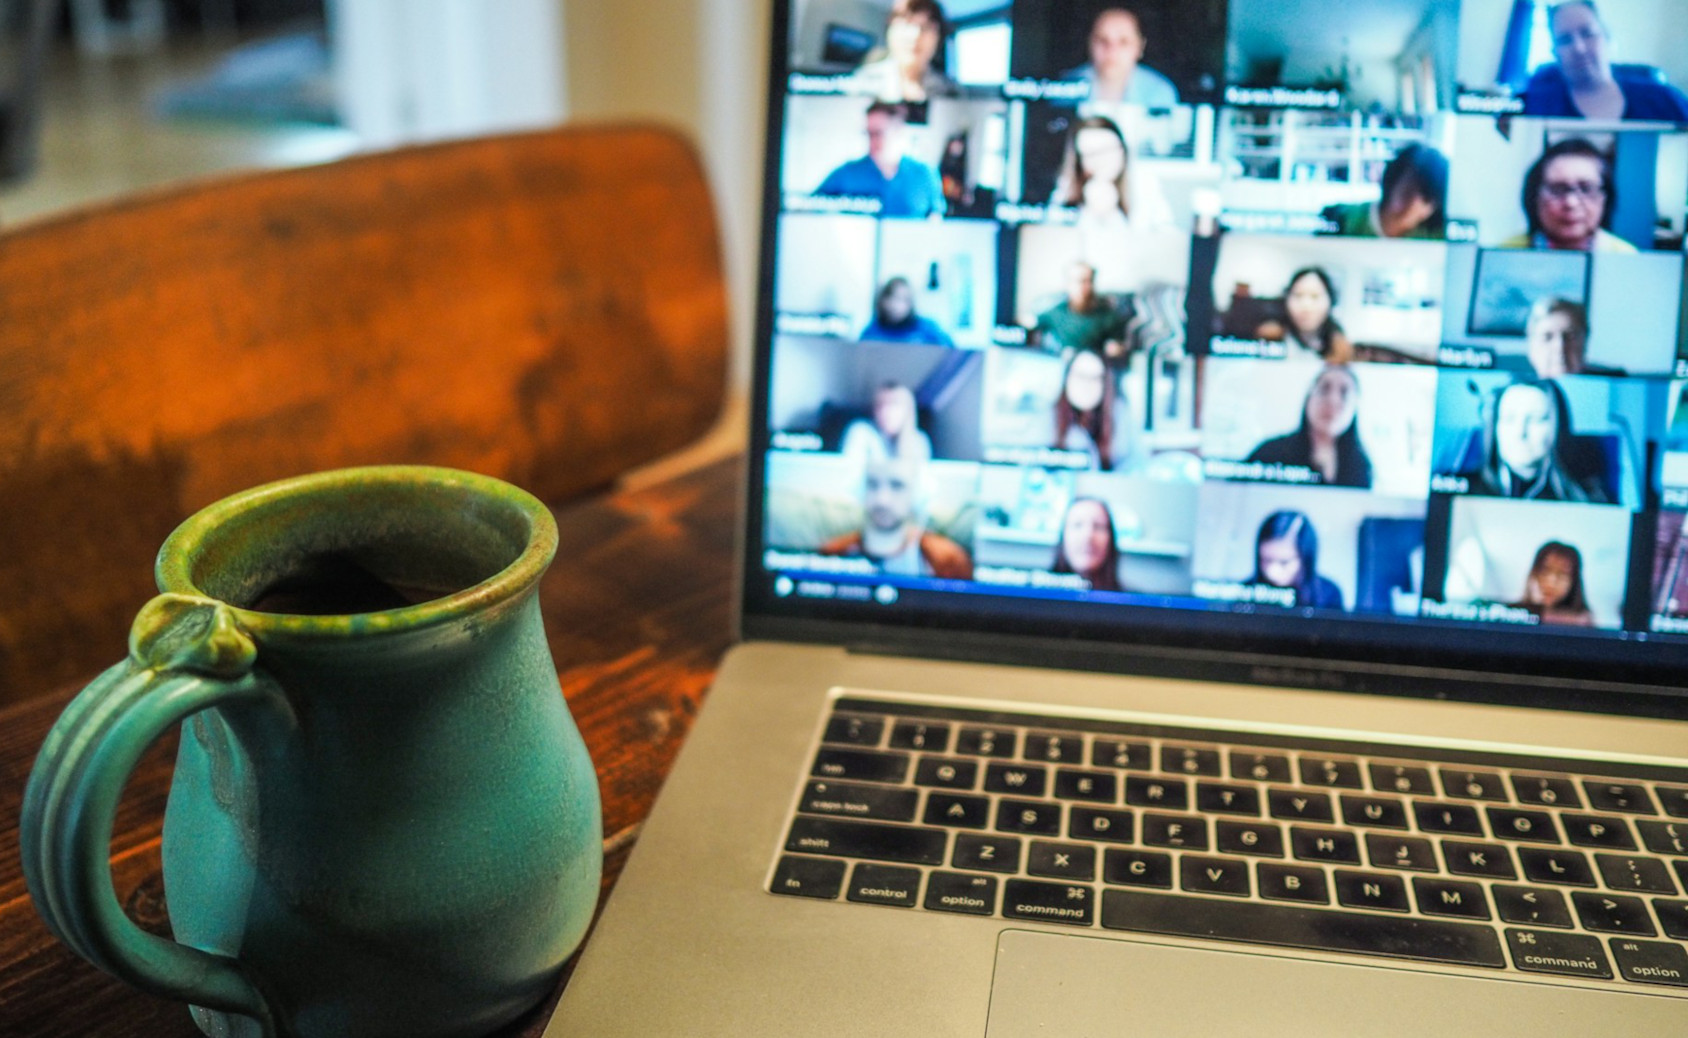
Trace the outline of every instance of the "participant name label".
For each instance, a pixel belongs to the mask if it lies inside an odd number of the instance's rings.
[[[1321,476],[1308,466],[1285,465],[1281,463],[1243,462],[1218,459],[1206,459],[1203,464],[1204,473],[1208,478],[1247,481],[1270,482],[1300,485],[1315,485],[1322,482]]]
[[[1191,587],[1195,595],[1204,599],[1225,602],[1270,605],[1292,609],[1295,605],[1295,590],[1290,588],[1280,588],[1265,584],[1203,580],[1196,580]]]
[[[855,84],[855,77],[851,75],[835,75],[829,76],[795,73],[789,77],[788,84],[789,90],[793,93],[824,94],[837,94],[849,92]]]
[[[879,571],[873,560],[861,557],[831,556],[805,552],[788,552],[769,549],[764,556],[764,567],[769,570],[796,571],[846,575],[873,576]]]
[[[1462,347],[1442,346],[1438,352],[1438,361],[1442,366],[1472,369],[1493,369],[1496,365],[1496,356],[1493,350],[1479,347]]]
[[[1688,634],[1688,618],[1658,615],[1651,617],[1649,626],[1652,632],[1667,634]]]
[[[1071,81],[1028,79],[1013,79],[1004,84],[1003,93],[1006,98],[1018,100],[1065,100],[1072,101],[1085,100],[1090,96],[1091,84],[1085,80]]]
[[[985,447],[984,455],[986,463],[1034,467],[1084,470],[1092,467],[1091,457],[1085,452],[1051,448],[1007,447]]]
[[[1052,205],[1048,206],[1030,205],[1007,202],[999,202],[996,207],[995,214],[998,221],[1007,224],[1036,224],[1069,225],[1076,224],[1079,215],[1076,209]]]
[[[1089,581],[1076,574],[1062,574],[1045,571],[1004,567],[980,566],[975,568],[974,577],[976,581],[1011,587],[1076,591],[1086,591],[1090,589]]]
[[[1278,86],[1260,88],[1230,86],[1225,89],[1225,102],[1232,106],[1318,109],[1329,110],[1340,108],[1343,98],[1341,91],[1335,90],[1304,89]]]
[[[848,338],[853,337],[853,326],[849,319],[841,315],[831,314],[794,314],[784,313],[776,316],[776,327],[778,332],[785,335]]]
[[[1270,211],[1233,210],[1227,209],[1221,215],[1221,224],[1227,230],[1242,233],[1281,234],[1333,234],[1340,230],[1339,225],[1317,214]]]
[[[1524,111],[1525,103],[1523,98],[1503,95],[1462,92],[1456,97],[1456,110],[1463,114],[1486,115],[1496,115],[1519,114]]]
[[[811,453],[821,451],[825,445],[821,435],[810,432],[774,432],[771,438],[771,445],[776,450]]]
[[[1453,603],[1428,600],[1421,603],[1421,615],[1428,618],[1480,622],[1504,623],[1522,626],[1534,626],[1541,624],[1541,618],[1528,610],[1497,603],[1478,604],[1474,603]]]
[[[1220,336],[1211,340],[1210,351],[1214,356],[1279,360],[1286,359],[1288,355],[1288,347],[1286,342],[1254,339],[1242,339]]]
[[[873,216],[879,214],[883,207],[882,199],[870,197],[819,195],[789,192],[784,195],[784,207],[787,211],[800,212]]]

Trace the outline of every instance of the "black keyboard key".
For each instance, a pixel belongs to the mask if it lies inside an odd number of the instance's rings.
[[[1006,882],[1001,914],[1006,918],[1084,926],[1092,925],[1095,912],[1095,894],[1093,888],[1084,885],[1052,883],[1015,879]]]
[[[1648,850],[1655,853],[1688,856],[1688,824],[1674,822],[1638,821],[1636,825]]]
[[[1061,807],[1053,802],[1030,801],[1002,799],[997,806],[996,828],[1000,831],[1036,835],[1058,836],[1060,831]]]
[[[874,747],[878,745],[884,733],[885,723],[883,719],[840,714],[832,717],[829,721],[822,742],[868,747]]]
[[[902,783],[909,772],[910,758],[906,754],[862,750],[826,749],[818,751],[811,774],[817,778],[894,783]]]
[[[1398,764],[1372,763],[1368,768],[1373,788],[1377,791],[1416,796],[1436,796],[1434,782],[1428,769],[1424,767]]]
[[[1549,930],[1525,929],[1507,929],[1507,940],[1515,966],[1521,971],[1596,979],[1610,979],[1613,975],[1600,940],[1588,935],[1559,933]]]
[[[1226,940],[1263,945],[1498,968],[1505,965],[1498,937],[1490,926],[1412,917],[1394,917],[1283,905],[1163,895],[1121,890],[1106,890],[1102,902],[1102,925],[1111,929],[1172,936]]]
[[[1111,773],[1064,769],[1057,770],[1055,778],[1055,796],[1060,799],[1077,800],[1098,803],[1117,803],[1119,798],[1117,777]]]
[[[1196,786],[1196,808],[1203,812],[1256,816],[1260,815],[1260,797],[1257,790],[1248,787],[1199,782]]]
[[[1410,908],[1405,885],[1401,878],[1395,876],[1351,871],[1338,869],[1334,871],[1337,899],[1340,904],[1347,907],[1397,912],[1407,912]]]
[[[888,821],[908,822],[913,820],[917,808],[918,792],[912,789],[816,780],[808,783],[798,810],[805,813]]]
[[[1495,801],[1507,801],[1508,795],[1500,775],[1492,772],[1451,769],[1442,769],[1440,773],[1445,796],[1453,798]]]
[[[1678,879],[1685,892],[1688,892],[1688,860],[1677,860],[1672,862],[1673,867],[1677,873]]]
[[[1428,840],[1411,837],[1396,837],[1377,834],[1366,834],[1365,839],[1371,867],[1431,872],[1438,871],[1439,867],[1432,843]]]
[[[1357,827],[1383,828],[1404,830],[1409,828],[1405,805],[1401,801],[1392,799],[1351,795],[1345,795],[1340,798],[1344,823]]]
[[[1009,873],[1019,872],[1022,845],[1019,839],[1006,836],[962,833],[957,835],[951,864],[953,868]]]
[[[1569,928],[1575,925],[1563,894],[1554,889],[1501,884],[1496,884],[1490,888],[1501,921],[1512,924]]]
[[[1525,804],[1565,808],[1576,808],[1581,806],[1581,800],[1572,781],[1566,777],[1523,774],[1514,774],[1511,778],[1513,788],[1519,801]]]
[[[1678,891],[1664,862],[1655,858],[1601,853],[1595,855],[1596,865],[1606,886],[1613,890],[1632,893],[1675,895]]]
[[[1025,796],[1043,796],[1047,787],[1048,775],[1046,769],[1040,766],[993,763],[986,766],[984,788],[988,792],[1013,794]]]
[[[1655,791],[1666,814],[1678,818],[1688,818],[1688,787],[1678,787],[1656,786]]]
[[[1092,882],[1096,877],[1096,851],[1095,847],[1033,840],[1029,845],[1027,857],[1027,871],[1030,875],[1045,878]]]
[[[946,825],[959,828],[982,829],[989,825],[990,800],[986,797],[936,792],[928,794],[922,821],[928,825],[942,826]]]
[[[916,770],[915,785],[960,790],[971,790],[976,788],[978,777],[978,766],[976,762],[951,758],[921,757]]]
[[[1106,883],[1119,885],[1160,888],[1170,888],[1172,884],[1172,860],[1170,855],[1158,852],[1115,849],[1107,849],[1104,854],[1103,877]]]
[[[1083,763],[1083,736],[1075,733],[1042,732],[1027,734],[1023,755],[1026,760],[1054,764]]]
[[[1181,815],[1165,815],[1145,813],[1142,818],[1142,841],[1144,845],[1203,851],[1208,849],[1207,821],[1199,816]]]
[[[900,721],[893,728],[889,744],[891,748],[936,753],[947,753],[951,736],[951,726],[945,723],[916,721]]]
[[[1287,784],[1293,782],[1289,759],[1282,755],[1237,750],[1230,753],[1230,774],[1233,779]]]
[[[821,859],[784,855],[779,860],[769,889],[774,894],[832,900],[836,898],[843,885],[847,866],[845,862],[834,859]]]
[[[1323,870],[1315,867],[1286,865],[1262,862],[1257,865],[1258,893],[1263,899],[1302,902],[1317,904],[1328,904],[1330,899],[1328,882]]]
[[[1532,882],[1577,886],[1595,886],[1594,876],[1585,855],[1579,851],[1523,847],[1518,849],[1518,860],[1526,879]]]
[[[1583,928],[1592,931],[1623,934],[1635,936],[1655,936],[1656,930],[1645,904],[1640,898],[1611,894],[1578,891],[1572,893],[1573,905]]]
[[[1130,811],[1101,809],[1078,806],[1070,808],[1067,834],[1069,838],[1118,843],[1131,843],[1135,838],[1134,816]]]
[[[1269,812],[1274,818],[1291,821],[1332,823],[1335,817],[1330,798],[1327,794],[1283,789],[1272,789],[1268,791]]]
[[[1583,784],[1591,808],[1598,811],[1607,811],[1634,814],[1653,815],[1658,813],[1646,789],[1638,784],[1603,782],[1585,780]]]
[[[949,834],[939,830],[804,816],[792,821],[785,849],[794,852],[927,865],[942,864]]]
[[[1476,809],[1467,805],[1422,801],[1414,801],[1413,810],[1419,829],[1424,832],[1457,835],[1484,836],[1485,832],[1481,819]]]
[[[1653,899],[1653,908],[1666,935],[1681,940],[1688,940],[1688,901]]]
[[[1486,920],[1491,918],[1482,885],[1473,882],[1415,877],[1412,883],[1420,912],[1429,915]]]
[[[1565,813],[1559,817],[1569,843],[1579,846],[1626,850],[1635,849],[1635,843],[1623,818],[1615,816],[1578,814]],[[1641,827],[1660,823],[1638,822]],[[1687,847],[1681,853],[1688,853]]]
[[[846,894],[848,901],[900,907],[911,907],[917,904],[921,877],[920,870],[863,863],[854,867]]]
[[[1195,855],[1184,855],[1180,860],[1180,886],[1186,891],[1230,896],[1247,897],[1251,889],[1248,863],[1237,859],[1210,857]]]
[[[1611,943],[1612,954],[1616,961],[1619,975],[1628,981],[1688,988],[1688,950],[1677,943],[1615,939]]]
[[[1091,762],[1096,767],[1112,767],[1131,770],[1150,770],[1152,754],[1150,744],[1110,739],[1097,739],[1093,742]]]
[[[1014,731],[997,728],[965,727],[959,730],[955,752],[967,755],[1001,758],[1014,757],[1017,746],[1017,736]]]
[[[1151,807],[1169,810],[1186,810],[1189,804],[1187,783],[1181,779],[1152,778],[1148,777],[1127,777],[1125,787],[1125,803],[1135,806]]]
[[[1442,844],[1442,851],[1447,870],[1453,874],[1503,879],[1516,879],[1517,875],[1508,849],[1505,845],[1490,843],[1444,840]]]
[[[1364,787],[1358,762],[1350,760],[1304,756],[1300,759],[1299,772],[1302,784],[1316,787],[1360,789]]]
[[[1559,834],[1551,816],[1544,812],[1490,807],[1486,810],[1494,836],[1500,839],[1545,843],[1560,843]]]
[[[1290,829],[1291,844],[1294,857],[1300,860],[1342,864],[1361,864],[1358,840],[1355,834],[1346,831],[1306,828],[1297,826]]]
[[[1161,771],[1194,776],[1221,777],[1222,771],[1219,750],[1211,748],[1165,744],[1161,750]]]
[[[934,871],[929,876],[926,895],[923,904],[928,910],[977,915],[993,915],[996,909],[997,879],[993,877]]]
[[[1280,858],[1284,856],[1284,841],[1282,829],[1275,824],[1222,819],[1215,821],[1215,845],[1218,852]]]

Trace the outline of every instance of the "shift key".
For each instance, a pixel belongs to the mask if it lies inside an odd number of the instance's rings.
[[[793,821],[785,848],[793,852],[927,865],[943,864],[948,834],[943,830],[879,824],[825,818],[799,817]]]

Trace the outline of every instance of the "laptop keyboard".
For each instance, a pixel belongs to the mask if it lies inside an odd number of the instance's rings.
[[[775,894],[1128,933],[1219,940],[1688,990],[1688,770],[1235,733],[962,709],[847,696],[835,700],[768,883]]]

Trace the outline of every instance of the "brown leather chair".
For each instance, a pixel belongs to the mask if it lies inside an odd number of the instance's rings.
[[[29,225],[0,238],[0,703],[85,677],[120,655],[131,614],[151,595],[151,558],[175,524],[201,506],[240,488],[302,472],[356,464],[410,462],[457,466],[509,479],[553,502],[609,485],[625,470],[683,446],[708,430],[724,399],[727,340],[725,292],[711,199],[693,150],[665,131],[634,127],[571,129],[406,149],[321,166],[207,181]]]

